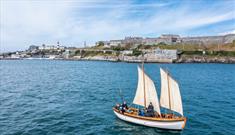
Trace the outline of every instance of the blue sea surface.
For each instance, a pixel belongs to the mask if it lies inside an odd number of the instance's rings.
[[[170,134],[207,135],[221,134],[228,135],[235,134],[235,64],[145,64],[145,70],[150,77],[154,80],[157,88],[158,95],[160,95],[160,80],[159,67],[167,68],[180,85],[183,104],[184,114],[187,118],[186,128],[182,131],[167,131],[133,124],[122,121],[116,118],[112,110],[112,106],[117,102],[122,102],[118,92],[121,88],[125,99],[130,105],[134,97],[137,84],[137,63],[107,62],[83,61],[28,60],[0,60],[0,135],[46,135],[85,135],[89,134],[108,135],[166,135]]]

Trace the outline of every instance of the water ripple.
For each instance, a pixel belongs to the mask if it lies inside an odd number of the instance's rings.
[[[102,135],[106,134],[127,135],[140,135],[197,134],[234,134],[235,118],[235,94],[234,90],[235,86],[235,65],[221,64],[146,64],[145,68],[147,73],[153,78],[157,88],[158,94],[160,94],[160,80],[158,67],[168,67],[172,74],[180,83],[184,112],[188,120],[184,131],[180,132],[168,131],[140,126],[122,121],[115,117],[111,109],[114,104],[122,99],[119,96],[119,88],[123,91],[125,100],[131,103],[135,93],[137,78],[136,63],[121,63],[74,61],[36,61],[38,60],[26,61],[0,61],[0,135],[7,135],[12,134],[17,135],[23,134],[26,135],[40,135],[45,134],[49,135],[60,134],[72,135],[95,134]]]

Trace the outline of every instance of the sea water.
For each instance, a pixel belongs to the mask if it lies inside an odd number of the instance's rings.
[[[141,126],[125,122],[116,118],[112,110],[112,106],[121,101],[120,92],[120,88],[126,101],[130,105],[134,97],[137,85],[137,69],[138,63],[106,62],[84,61],[35,60],[0,60],[0,134],[3,135],[11,134],[18,135],[22,134],[27,135],[50,135],[61,134],[72,135],[99,134],[104,135],[108,134],[133,135],[142,135],[189,134],[223,134],[228,135],[235,134],[235,64],[145,64],[145,72],[152,78],[155,83],[158,95],[160,95],[160,77],[159,68],[162,67],[170,71],[171,75],[179,82],[183,104],[183,109],[185,117],[187,117],[187,122],[184,130],[180,132],[160,130],[153,128]]]

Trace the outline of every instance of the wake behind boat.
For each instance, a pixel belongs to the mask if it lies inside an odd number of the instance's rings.
[[[183,115],[182,101],[178,83],[172,78],[168,72],[160,68],[161,80],[161,88],[160,105],[158,98],[156,90],[154,83],[148,75],[144,71],[144,67],[142,63],[142,69],[138,66],[138,84],[135,96],[133,103],[136,105],[141,106],[141,108],[133,107],[127,107],[126,103],[121,105],[117,104],[113,109],[114,112],[117,117],[125,121],[141,125],[163,129],[176,130],[180,130],[184,129],[186,123],[186,119]],[[161,113],[160,107],[164,108],[168,113]],[[148,104],[148,109],[147,107]]]

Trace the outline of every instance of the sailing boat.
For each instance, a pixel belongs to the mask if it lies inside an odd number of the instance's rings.
[[[134,104],[144,107],[145,113],[147,107],[151,102],[154,107],[154,113],[155,113],[154,117],[148,117],[144,115],[140,115],[140,108],[130,107],[124,112],[122,112],[118,107],[114,107],[113,110],[116,116],[121,119],[125,121],[141,125],[158,128],[162,129],[175,130],[180,130],[184,129],[186,123],[186,119],[183,115],[182,101],[178,83],[170,76],[169,72],[165,71],[164,69],[160,68],[161,80],[161,88],[160,105],[158,98],[156,90],[154,83],[148,75],[144,72],[144,67],[142,63],[142,70],[138,65],[138,84],[134,100],[133,101]],[[165,108],[165,110],[169,113],[161,113],[160,107]]]

